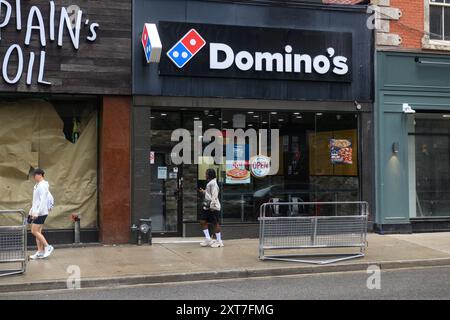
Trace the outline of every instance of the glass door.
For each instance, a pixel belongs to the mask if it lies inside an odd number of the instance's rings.
[[[151,184],[150,193],[151,201],[150,214],[152,221],[153,232],[155,236],[162,236],[167,235],[180,236],[182,231],[181,222],[182,194],[183,183],[182,174],[182,167],[171,164],[170,159],[170,153],[166,151],[158,150],[153,151],[154,160],[151,166]]]

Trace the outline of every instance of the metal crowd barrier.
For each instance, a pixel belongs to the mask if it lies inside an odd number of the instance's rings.
[[[355,258],[364,257],[367,244],[368,202],[270,202],[263,204],[260,208],[260,215],[259,219],[260,227],[259,255],[261,260],[276,260],[318,264],[327,264]],[[330,248],[359,248],[358,252],[341,253],[325,252],[310,254],[306,253],[305,249],[327,249]],[[298,204],[302,206],[304,212],[296,215],[291,213]],[[267,254],[266,251],[282,251],[288,251],[284,254]],[[333,206],[331,210],[323,210],[327,206]],[[297,252],[300,248],[302,253]],[[284,213],[283,217],[280,212]]]
[[[7,264],[7,266],[15,264],[21,264],[14,269],[0,269],[0,276],[10,275],[23,273],[26,271],[27,255],[27,216],[23,210],[11,210],[9,211],[0,211],[0,264]],[[7,215],[20,215],[21,219],[21,223],[14,226],[2,226],[2,218]]]

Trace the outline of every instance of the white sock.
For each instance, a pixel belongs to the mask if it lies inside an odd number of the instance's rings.
[[[216,233],[216,239],[217,241],[221,241],[221,233],[219,232],[220,233]]]
[[[206,230],[203,230],[205,236],[207,240],[211,240],[210,234],[208,229],[204,229]]]

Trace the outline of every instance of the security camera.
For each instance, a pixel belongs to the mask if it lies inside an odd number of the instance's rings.
[[[402,108],[403,108],[403,112],[406,114],[414,114],[417,112],[407,103],[403,103]]]
[[[354,106],[355,106],[357,110],[361,110],[362,108],[361,104],[357,103],[359,102],[355,100],[354,102]]]

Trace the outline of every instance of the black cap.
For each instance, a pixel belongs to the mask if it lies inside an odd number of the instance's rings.
[[[33,172],[33,176],[38,175],[42,175],[43,177],[45,173],[44,170],[40,169],[41,168],[36,168]]]

